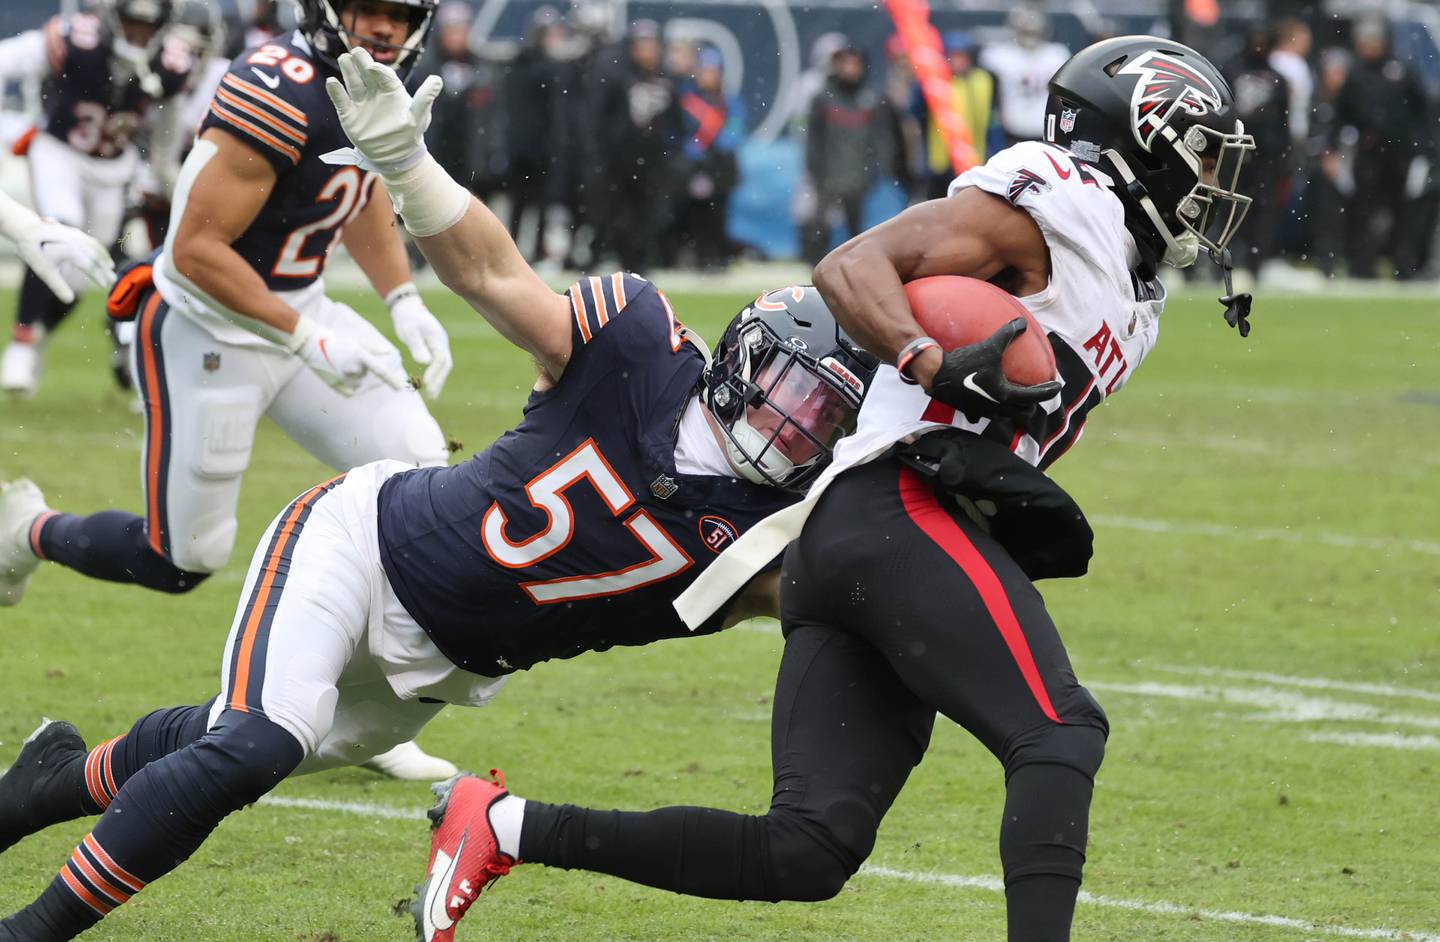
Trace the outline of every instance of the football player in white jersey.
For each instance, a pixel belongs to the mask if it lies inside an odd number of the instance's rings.
[[[981,52],[979,64],[995,76],[998,88],[997,97],[1001,127],[1009,143],[1041,139],[1043,132],[1042,124],[1049,80],[1070,55],[1069,49],[1060,43],[1047,40],[1049,23],[1045,13],[1032,6],[1021,4],[1012,9],[1007,19],[1012,35],[1010,40],[987,44]]]
[[[623,813],[522,800],[490,780],[464,775],[440,790],[428,881],[416,910],[422,941],[446,940],[482,886],[521,862],[601,872],[676,892],[731,900],[821,900],[836,895],[872,850],[879,824],[927,747],[937,713],[969,730],[1002,764],[1006,803],[999,834],[1012,941],[1068,941],[1085,855],[1092,790],[1109,729],[1105,714],[1073,674],[1063,643],[1031,580],[1085,573],[1093,534],[1077,504],[1041,471],[1078,439],[1089,411],[1128,381],[1155,343],[1164,296],[1156,265],[1188,266],[1203,246],[1221,261],[1250,200],[1234,190],[1241,163],[1254,144],[1236,116],[1232,91],[1213,65],[1191,48],[1156,37],[1128,36],[1097,43],[1072,57],[1050,81],[1045,142],[1020,143],[956,179],[948,198],[920,204],[835,250],[815,270],[815,282],[842,326],[882,361],[857,425],[802,503],[750,529],[674,603],[693,626],[787,540],[780,594],[785,649],[773,701],[773,804],[763,816],[687,807]],[[1014,387],[999,371],[1002,351],[1027,322],[1018,318],[983,342],[944,353],[915,322],[902,287],[905,281],[943,273],[987,279],[1014,294],[1045,329],[1057,360],[1058,378],[1034,387]],[[1227,318],[1243,330],[1248,298],[1231,298]]]

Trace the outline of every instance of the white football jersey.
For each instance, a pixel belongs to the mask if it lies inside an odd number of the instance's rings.
[[[1080,438],[1088,412],[1124,386],[1154,346],[1166,293],[1158,280],[1142,281],[1130,271],[1139,260],[1134,241],[1124,225],[1124,211],[1107,175],[1081,162],[1063,147],[1028,141],[1005,150],[954,180],[949,192],[975,186],[1027,211],[1039,226],[1050,252],[1051,274],[1045,290],[1019,299],[1049,334],[1063,388],[1026,429],[1016,429],[1010,422],[971,421],[951,407],[932,400],[919,386],[903,383],[893,365],[880,367],[862,406],[855,432],[838,442],[832,463],[812,485],[806,499],[759,522],[727,549],[673,604],[683,620],[692,627],[700,625],[799,534],[808,515],[829,483],[844,470],[874,459],[899,442],[938,428],[959,427],[1005,444],[1021,459],[1045,469]]]
[[[1111,178],[1056,145],[1029,141],[999,152],[984,165],[966,172],[951,183],[950,194],[973,185],[1027,211],[1040,228],[1049,250],[1052,275],[1044,291],[1018,299],[1049,333],[1063,387],[1058,396],[1042,405],[1043,415],[1024,430],[982,419],[974,423],[952,408],[930,399],[920,387],[903,383],[892,366],[881,366],[863,405],[855,433],[838,443],[833,464],[822,476],[822,481],[874,455],[889,445],[935,427],[954,426],[1001,440],[1017,455],[1035,466],[1046,468],[1080,438],[1088,412],[1125,384],[1155,344],[1166,292],[1157,280],[1142,282],[1130,271],[1138,259],[1132,235],[1125,229],[1123,207],[1110,188]]]
[[[1037,140],[1043,137],[1043,127],[1050,79],[1071,56],[1066,46],[1051,42],[1029,49],[1012,42],[988,45],[982,52],[979,64],[997,77],[1000,126],[1013,138]]]

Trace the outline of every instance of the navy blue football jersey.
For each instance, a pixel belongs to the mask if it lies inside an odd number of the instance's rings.
[[[103,22],[92,13],[55,17],[43,28],[50,75],[44,86],[45,132],[87,155],[111,159],[123,153],[143,114],[153,101],[173,96],[183,89],[196,60],[190,45],[176,38],[165,39],[148,65],[149,75],[140,76],[113,56],[113,38]]]
[[[244,257],[272,290],[295,290],[311,284],[322,275],[331,249],[343,225],[360,212],[372,193],[376,176],[352,166],[338,167],[321,162],[321,154],[350,145],[323,86],[328,73],[297,31],[249,49],[237,56],[218,87],[200,131],[216,127],[249,145],[274,168],[277,178],[269,198],[244,234],[231,245]]]
[[[673,463],[678,423],[701,378],[703,355],[683,338],[669,303],[653,285],[636,275],[584,279],[571,288],[573,354],[559,382],[550,391],[531,394],[521,423],[483,452],[456,466],[407,471],[388,479],[379,493],[379,547],[384,569],[399,600],[450,660],[475,674],[497,675],[555,658],[689,634],[670,603],[728,545],[760,519],[796,500],[793,494],[728,477],[678,474]]]

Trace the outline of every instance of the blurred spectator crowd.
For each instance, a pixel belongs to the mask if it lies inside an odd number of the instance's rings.
[[[943,197],[953,176],[948,148],[926,106],[899,35],[891,34],[883,6],[868,14],[888,24],[860,38],[833,31],[813,38],[804,70],[769,102],[741,95],[745,48],[715,46],[692,17],[619,23],[609,0],[569,0],[569,6],[530,6],[519,38],[497,39],[475,25],[478,3],[444,0],[418,76],[438,71],[446,81],[427,139],[436,159],[505,218],[530,261],[543,269],[691,267],[718,271],[742,254],[777,250],[754,239],[756,200],[737,210],[736,191],[763,192],[761,233],[789,227],[791,251],[814,263],[835,243],[914,201]],[[1171,33],[1221,64],[1257,146],[1241,189],[1256,199],[1234,248],[1237,265],[1257,279],[1292,276],[1414,279],[1434,276],[1440,264],[1433,247],[1440,218],[1440,109],[1416,62],[1394,52],[1395,25],[1373,9],[1352,18],[1323,15],[1295,0],[1265,0],[1266,16],[1249,21],[1221,17],[1216,0],[1176,0],[1169,18],[1138,25],[1142,31]],[[1122,30],[1101,16],[1082,21],[1087,35],[1056,42],[1046,9],[1023,2],[1010,8],[1002,24],[939,32],[954,104],[980,161],[1016,141],[1040,138],[1048,79],[1078,45]],[[229,56],[286,28],[276,0],[254,0],[249,20],[223,31]],[[761,118],[788,148],[789,164],[747,159]],[[749,214],[748,238],[736,239],[736,214]],[[223,53],[209,64],[211,84],[225,70]],[[1210,22],[1199,25],[1187,17],[1212,7]],[[193,95],[202,113],[210,91]]]
[[[430,64],[446,78],[446,97],[437,107],[430,145],[444,165],[478,194],[508,208],[509,223],[533,262],[579,268],[607,258],[633,269],[681,265],[717,270],[743,250],[727,236],[726,209],[740,178],[738,155],[750,129],[742,100],[726,82],[724,58],[716,47],[669,33],[655,20],[637,20],[616,37],[605,4],[536,8],[521,42],[472,45],[471,6],[450,0],[439,11]],[[1316,39],[1317,24],[1297,16],[1234,24],[1186,37],[1223,66],[1258,148],[1244,187],[1256,200],[1235,255],[1253,276],[1305,267],[1326,276],[1413,278],[1432,271],[1432,246],[1440,205],[1436,174],[1438,109],[1413,66],[1391,51],[1391,24],[1378,13],[1347,21],[1326,20],[1323,44]],[[864,203],[877,185],[896,188],[905,202],[942,197],[953,175],[947,149],[926,107],[898,35],[885,42],[883,63],[842,33],[816,38],[805,70],[787,102],[786,133],[800,143],[804,163],[789,203],[803,258],[815,262],[833,243],[861,229]],[[1004,29],[940,33],[955,103],[980,160],[1015,141],[1040,138],[1047,81],[1072,50],[1051,38],[1045,11],[1023,4],[1011,9]]]

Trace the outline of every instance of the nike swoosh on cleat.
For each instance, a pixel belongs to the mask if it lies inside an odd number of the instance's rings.
[[[253,67],[251,71],[266,85],[273,90],[278,90],[281,83],[278,76],[270,76]]]
[[[438,851],[436,862],[438,870],[432,868],[432,877],[426,893],[424,912],[428,930],[433,927],[434,932],[427,931],[426,938],[431,938],[435,932],[444,932],[455,925],[455,920],[450,917],[447,905],[451,885],[468,837],[468,830],[462,837],[455,856],[451,858],[442,851]]]

